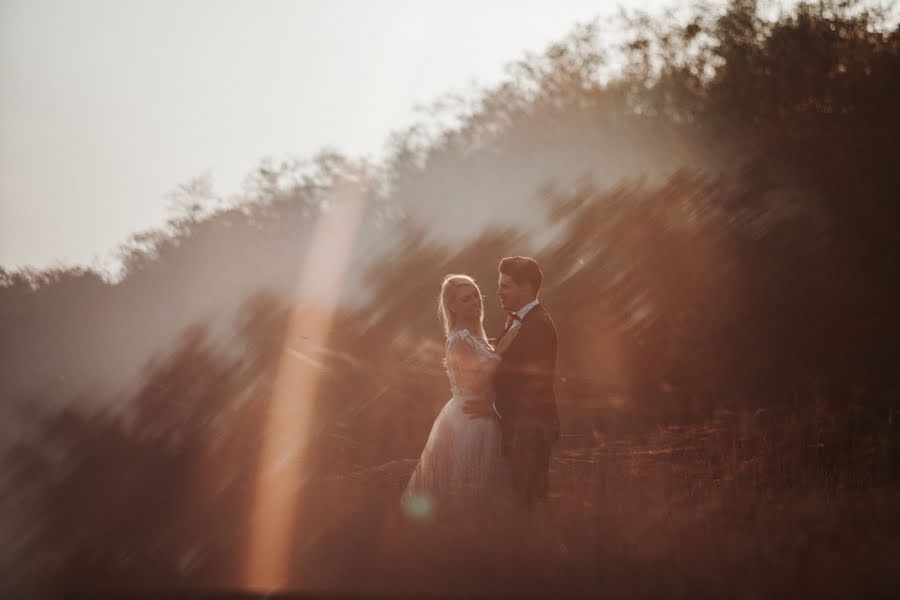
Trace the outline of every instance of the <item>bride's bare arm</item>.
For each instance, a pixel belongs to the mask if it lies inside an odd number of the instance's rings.
[[[468,341],[461,339],[456,339],[450,346],[448,350],[448,364],[454,371],[461,386],[477,394],[481,394],[486,390],[497,367],[499,360],[483,360],[474,346]]]
[[[504,354],[518,334],[521,327],[517,327],[512,329],[502,336],[495,349],[495,353],[502,355]]]
[[[456,339],[448,350],[448,363],[457,375],[458,381],[462,385],[476,397],[465,400],[462,409],[464,413],[473,418],[480,417],[495,417],[488,393],[494,372],[499,364],[499,357],[487,359],[481,356],[474,346],[475,341]]]

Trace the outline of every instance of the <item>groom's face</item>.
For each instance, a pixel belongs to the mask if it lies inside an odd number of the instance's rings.
[[[534,299],[534,294],[530,285],[526,283],[522,284],[516,283],[511,276],[501,273],[499,277],[497,294],[499,298],[502,309],[507,312],[516,312]]]

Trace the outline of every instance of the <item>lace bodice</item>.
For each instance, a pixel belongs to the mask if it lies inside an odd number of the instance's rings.
[[[444,361],[453,393],[436,418],[425,446],[403,495],[403,503],[410,515],[421,517],[423,505],[426,511],[437,505],[443,510],[461,500],[473,497],[478,499],[475,505],[467,505],[467,511],[474,506],[483,507],[493,498],[500,497],[512,489],[506,477],[507,471],[501,467],[502,435],[499,419],[473,418],[464,410],[468,399],[493,399],[492,375],[501,357],[492,351],[488,344],[466,330],[459,330],[448,336]]]
[[[501,358],[499,354],[495,353],[484,341],[474,336],[466,329],[461,329],[448,336],[444,363],[454,397],[463,396],[479,396],[485,393],[492,393],[490,378]]]

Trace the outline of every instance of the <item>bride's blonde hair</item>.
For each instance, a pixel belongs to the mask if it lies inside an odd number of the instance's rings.
[[[467,285],[474,287],[478,296],[481,308],[477,331],[471,333],[483,340],[486,344],[490,345],[487,338],[483,325],[484,315],[484,308],[480,289],[473,278],[467,275],[457,274],[450,274],[445,276],[442,283],[438,309],[438,313],[444,329],[445,335],[449,335],[450,331],[454,328],[456,324],[454,315],[449,311],[448,306],[456,297],[457,290],[461,287]]]

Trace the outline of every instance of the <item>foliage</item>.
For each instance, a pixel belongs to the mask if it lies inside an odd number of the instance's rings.
[[[900,332],[900,292],[896,279],[900,135],[900,32],[884,12],[853,1],[803,4],[775,18],[763,17],[755,2],[736,0],[723,10],[702,8],[670,21],[625,15],[626,41],[610,48],[598,23],[581,26],[545,52],[510,65],[507,81],[472,98],[446,97],[425,111],[422,123],[393,137],[385,164],[373,165],[326,151],[309,162],[265,160],[247,179],[245,201],[222,207],[202,177],[182,185],[171,199],[178,207],[166,229],[138,233],[122,248],[123,274],[115,283],[86,268],[0,271],[0,390],[5,418],[3,504],[14,516],[2,568],[17,571],[12,586],[23,591],[55,578],[74,584],[238,585],[268,407],[294,302],[293,290],[318,219],[347,185],[370,200],[328,347],[313,349],[322,376],[316,426],[309,441],[295,561],[298,584],[333,588],[347,572],[357,575],[355,591],[391,592],[418,557],[427,563],[404,591],[499,591],[502,569],[533,569],[535,589],[695,591],[711,570],[723,592],[749,563],[758,594],[794,588],[783,560],[811,535],[823,545],[799,563],[823,574],[820,590],[871,590],[898,555],[890,508],[900,470],[900,421],[892,347]],[[393,503],[446,395],[435,303],[440,277],[447,272],[473,273],[490,297],[498,258],[527,252],[542,261],[546,276],[542,298],[556,318],[562,341],[558,388],[565,436],[553,461],[552,526],[529,539],[404,522]],[[486,548],[510,559],[486,575],[475,560]],[[842,547],[870,533],[875,542],[844,557]],[[488,301],[488,329],[503,317]],[[592,572],[594,558],[622,568]]]

